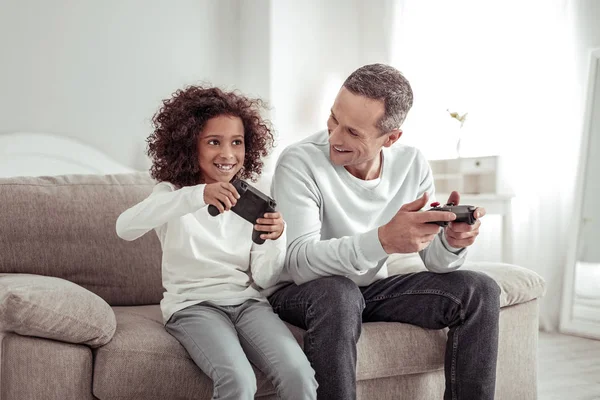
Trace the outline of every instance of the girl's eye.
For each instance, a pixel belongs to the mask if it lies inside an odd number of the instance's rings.
[[[208,142],[209,145],[219,145],[219,141],[214,139],[210,140]]]
[[[241,145],[243,144],[242,140],[236,140],[232,142],[234,143],[232,144],[237,145]]]

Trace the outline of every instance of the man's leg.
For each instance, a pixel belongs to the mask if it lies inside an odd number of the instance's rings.
[[[430,329],[449,328],[445,357],[446,390],[444,396],[445,400],[494,399],[496,366],[498,345],[499,299],[500,289],[493,279],[484,274],[471,271],[455,271],[445,274],[426,272],[395,276],[381,280],[361,289],[365,298],[366,306],[363,316],[364,322],[377,321],[403,322]]]
[[[318,279],[298,286],[294,284],[285,287],[268,297],[274,311],[285,321],[307,331],[304,341],[304,351],[314,370],[318,386],[317,392],[319,400],[352,400],[356,398],[356,344],[361,332],[361,317],[364,307],[364,298],[357,285],[348,278],[335,276]]]

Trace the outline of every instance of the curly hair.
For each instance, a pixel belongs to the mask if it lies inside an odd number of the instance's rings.
[[[149,174],[158,181],[167,181],[179,187],[195,185],[202,181],[197,152],[197,138],[209,119],[222,115],[238,117],[242,120],[244,129],[245,157],[244,165],[238,174],[238,178],[256,181],[262,171],[263,165],[261,158],[267,156],[273,145],[273,136],[269,121],[263,119],[260,114],[261,108],[266,108],[265,102],[259,99],[251,99],[234,92],[227,92],[215,87],[191,86],[177,90],[170,99],[163,100],[162,106],[152,119],[154,131],[147,139],[147,153],[153,162]]]

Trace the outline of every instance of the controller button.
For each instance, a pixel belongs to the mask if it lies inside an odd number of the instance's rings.
[[[438,202],[434,202],[429,206],[433,207],[437,207],[441,204]]]

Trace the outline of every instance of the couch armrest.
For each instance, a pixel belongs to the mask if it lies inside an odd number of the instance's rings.
[[[470,270],[482,272],[494,279],[501,289],[500,305],[503,307],[525,303],[541,297],[545,294],[546,284],[543,278],[533,271],[516,265],[496,262],[474,262],[466,261],[459,270]],[[412,254],[393,254],[388,259],[388,270],[390,275],[394,275],[425,271],[425,266],[417,253]]]
[[[0,333],[0,400],[42,399],[53,400],[89,400],[94,399],[92,392],[92,375],[93,362],[91,349],[87,346],[64,343],[45,339],[22,336],[12,333]]]
[[[522,267],[510,264],[494,262],[465,262],[462,268],[466,270],[480,271],[488,275],[495,280],[501,289],[500,305],[503,307],[526,303],[541,297],[545,294],[546,288],[545,280],[539,275],[533,271]]]
[[[85,344],[92,347],[96,347],[106,344],[112,337],[116,329],[116,319],[111,307],[100,297],[86,289],[72,282],[59,278],[29,274],[0,274],[0,331],[14,332],[22,335],[39,337],[77,344]]]

